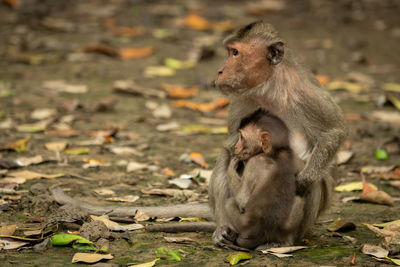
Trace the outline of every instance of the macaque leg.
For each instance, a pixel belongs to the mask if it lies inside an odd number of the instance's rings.
[[[210,206],[212,210],[217,227],[213,234],[213,241],[215,245],[220,246],[224,246],[227,244],[233,244],[232,235],[228,230],[226,226],[228,226],[229,222],[225,206],[225,202],[230,196],[229,188],[227,183],[227,179],[226,175],[228,166],[230,161],[230,155],[227,149],[223,148],[221,151],[212,174],[209,187],[209,200]]]
[[[234,231],[238,233],[235,239],[235,243],[240,247],[248,249],[252,249],[263,243],[264,237],[261,233],[262,233],[260,222],[251,219],[248,213],[243,214],[239,209],[234,198],[230,198],[226,200],[226,208],[229,220]]]

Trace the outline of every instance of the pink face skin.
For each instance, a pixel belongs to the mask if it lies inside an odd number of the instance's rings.
[[[227,93],[236,92],[240,89],[249,89],[255,87],[264,82],[271,76],[272,70],[271,64],[267,56],[268,49],[266,43],[261,40],[254,39],[246,43],[240,42],[234,42],[227,45],[226,47],[228,51],[228,57],[223,65],[218,72],[218,76],[216,80],[216,83],[222,92]]]

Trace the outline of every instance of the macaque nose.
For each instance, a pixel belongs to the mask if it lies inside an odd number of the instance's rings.
[[[220,75],[224,72],[221,70],[219,72],[218,70],[218,75]]]

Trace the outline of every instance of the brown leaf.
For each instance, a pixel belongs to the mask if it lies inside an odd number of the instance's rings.
[[[26,150],[26,148],[27,144],[30,139],[30,136],[28,136],[24,138],[16,141],[10,142],[4,146],[2,147],[0,147],[0,150],[13,150],[17,152],[21,152]]]
[[[191,153],[190,155],[189,153],[189,158],[194,162],[197,164],[198,164],[204,168],[208,168],[209,166],[206,162],[203,156],[201,155],[203,154],[197,153]]]
[[[67,129],[63,130],[54,130],[46,131],[46,135],[58,137],[71,137],[78,136],[80,134],[79,131],[71,129]]]
[[[72,263],[80,262],[89,263],[94,263],[104,259],[113,259],[114,257],[110,254],[100,254],[82,253],[77,253],[73,256]]]
[[[110,30],[113,35],[118,35],[122,36],[135,37],[141,35],[145,32],[145,28],[143,27],[130,27],[120,26],[118,27],[112,27],[111,30]]]
[[[0,227],[0,235],[7,235],[12,236],[16,230],[17,226],[18,225],[12,224],[14,225],[7,225]]]
[[[369,244],[364,244],[361,248],[361,252],[364,254],[373,256],[379,258],[385,258],[388,256],[389,252],[386,250],[378,246]]]
[[[395,170],[390,172],[384,173],[375,173],[371,175],[371,177],[376,178],[380,178],[386,180],[400,180],[400,168],[396,168]]]
[[[373,192],[362,193],[360,197],[360,200],[367,202],[373,203],[386,205],[390,205],[390,206],[394,204],[394,200],[390,195],[383,191],[371,191]]]
[[[21,1],[19,0],[5,0],[3,1],[14,9],[16,9],[20,7]]]
[[[119,55],[120,55],[118,50],[108,45],[102,44],[92,44],[83,48],[83,51],[87,53],[97,53],[113,57],[119,57]]]
[[[343,221],[340,217],[338,218],[337,218],[335,222],[328,226],[327,230],[333,232],[337,232],[354,230],[356,227],[355,223]]]
[[[192,243],[196,242],[196,241],[190,238],[186,237],[164,237],[165,240],[170,243],[182,243],[184,244],[188,243]]]
[[[62,151],[67,148],[68,144],[68,142],[64,141],[55,141],[57,142],[53,142],[45,143],[46,150],[47,149],[51,151]]]
[[[120,49],[118,52],[120,58],[123,59],[130,59],[141,58],[149,56],[153,54],[154,52],[154,47],[145,47],[141,48],[128,48]]]

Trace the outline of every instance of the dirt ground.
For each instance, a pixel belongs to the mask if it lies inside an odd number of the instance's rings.
[[[182,190],[168,182],[172,179],[192,172],[194,168],[212,169],[225,137],[227,106],[205,111],[175,107],[177,98],[152,96],[153,89],[160,94],[160,84],[165,83],[198,88],[198,92],[187,100],[206,103],[222,96],[212,84],[226,54],[221,42],[230,29],[258,19],[265,19],[276,27],[300,62],[316,74],[326,87],[332,86],[334,80],[353,83],[339,86],[346,90],[332,90],[331,94],[342,109],[348,121],[349,136],[343,150],[355,155],[337,168],[338,184],[360,181],[360,169],[366,166],[400,166],[400,91],[384,90],[387,84],[400,83],[400,2],[385,0],[330,1],[326,0],[293,1],[263,1],[180,1],[100,0],[80,1],[20,0],[22,1],[0,1],[0,158],[0,210],[1,226],[17,224],[16,236],[24,236],[23,231],[42,228],[61,212],[47,189],[59,186],[71,197],[97,205],[129,205],[142,206],[178,203],[207,203],[207,177],[195,177],[185,194],[171,196],[148,194],[148,190],[172,188]],[[360,192],[335,192],[332,206],[306,235],[304,244],[310,248],[293,253],[293,257],[281,258],[254,252],[247,266],[351,266],[355,255],[354,266],[387,266],[391,261],[378,261],[359,250],[364,243],[379,245],[381,240],[362,223],[380,223],[400,219],[400,190],[394,179],[400,179],[399,168],[395,174],[394,167],[386,172],[393,179],[381,179],[384,175],[365,174],[367,181],[393,197],[395,201],[391,206],[360,202],[342,202],[343,198],[360,196]],[[129,263],[137,264],[155,260],[155,249],[165,246],[184,255],[181,262],[161,260],[155,265],[208,266],[230,265],[223,260],[233,251],[213,247],[210,233],[149,233],[142,229],[123,233],[111,232],[97,238],[107,245],[114,258],[96,266],[125,266]],[[14,250],[0,250],[1,266],[70,266],[72,257],[77,251],[70,247],[49,247],[32,249],[33,244]],[[147,76],[148,67],[164,65],[166,57],[184,61],[194,56],[201,57],[192,68],[175,69],[174,76]],[[80,229],[76,223],[87,215],[75,211],[65,217],[77,219],[74,223],[65,223],[33,238]],[[43,174],[65,174],[61,177],[45,179],[9,179],[14,171],[28,170]],[[84,154],[75,155],[46,148],[48,142],[68,142],[68,148],[89,148]],[[121,93],[114,90],[116,80],[134,80],[142,94]],[[344,233],[328,232],[327,227],[338,218],[356,224],[356,229]],[[3,163],[42,155],[43,162],[13,169]],[[118,49],[145,47],[152,52],[147,56],[129,56]],[[195,24],[203,30],[190,26],[185,18],[193,11],[210,23],[205,26],[197,19]],[[135,204],[106,200],[111,196],[138,195]],[[187,159],[189,153],[200,153],[209,166],[201,166]],[[11,142],[30,137],[25,151],[17,152]],[[190,243],[169,243],[164,237],[191,237]],[[388,154],[388,159],[377,159],[374,152],[383,148]],[[176,122],[169,131],[160,131],[160,125]],[[114,147],[129,148],[128,154],[112,152]],[[134,167],[131,161],[145,164],[137,170],[126,170]],[[391,251],[393,259],[400,250],[398,244]],[[34,111],[45,108],[53,110],[37,115]],[[94,190],[111,189],[110,196]],[[69,87],[80,92],[65,92]],[[124,222],[133,222],[132,216]],[[83,168],[88,163],[95,166]],[[63,80],[54,85],[54,80]]]

